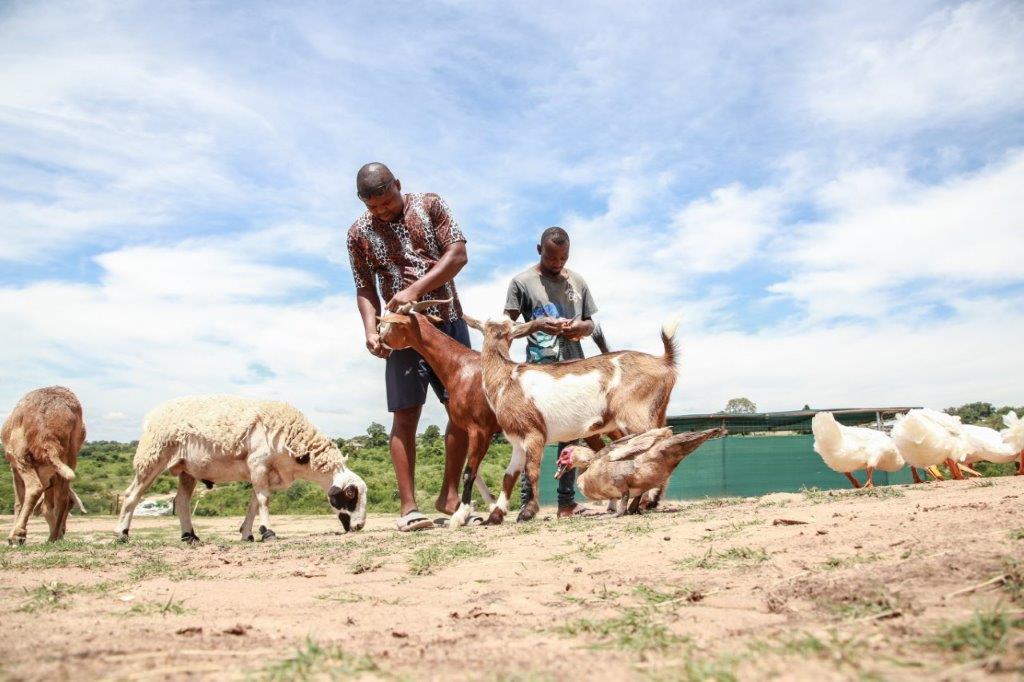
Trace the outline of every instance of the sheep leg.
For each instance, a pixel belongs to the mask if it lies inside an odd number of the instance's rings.
[[[17,467],[22,478],[24,489],[24,495],[20,509],[8,538],[8,545],[24,544],[27,534],[27,523],[44,491],[44,487],[35,469],[30,467],[21,467],[16,461],[12,461],[12,468]]]
[[[510,461],[503,478],[502,489],[496,502],[491,506],[489,516],[485,524],[501,524],[509,510],[509,501],[520,473],[523,468],[525,459],[525,451],[521,442],[514,441]]]
[[[191,516],[191,500],[197,481],[194,477],[183,471],[179,475],[179,482],[174,502],[175,509],[179,517],[182,534],[181,541],[191,544],[198,544],[200,540],[194,531]]]
[[[14,496],[14,504],[13,515],[16,519],[19,515],[25,492],[25,488],[24,483],[17,469],[12,465]]]
[[[526,443],[526,467],[525,471],[532,494],[530,501],[522,507],[517,517],[517,523],[525,522],[534,518],[539,510],[539,474],[544,448],[544,441],[543,437],[536,436]]]
[[[486,434],[473,430],[468,433],[468,460],[463,477],[463,487],[460,505],[457,510],[452,516],[449,525],[449,529],[456,529],[466,524],[473,510],[472,503],[472,493],[473,483],[477,479],[479,466],[487,450],[489,439]]]
[[[163,449],[159,458],[147,466],[143,467],[141,471],[137,470],[136,475],[126,491],[124,504],[119,519],[116,531],[117,539],[122,542],[126,542],[129,538],[129,529],[135,508],[141,500],[142,496],[149,488],[158,476],[165,468],[172,455],[177,451],[177,445],[172,444]]]
[[[258,502],[255,491],[251,496],[247,513],[239,530],[243,541],[253,542],[254,538],[252,531],[252,527],[258,508]]]
[[[850,481],[855,489],[858,489],[862,487],[859,481],[849,472],[845,472],[844,474]]]
[[[253,483],[254,493],[256,497],[261,524],[259,528],[262,541],[272,541],[277,539],[276,533],[270,529],[269,503],[270,493],[269,486],[265,476],[259,476]]]

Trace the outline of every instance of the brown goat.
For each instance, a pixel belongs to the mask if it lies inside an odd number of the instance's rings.
[[[442,497],[457,484],[457,473],[464,464],[461,504],[453,514],[449,527],[456,528],[466,523],[472,512],[471,502],[472,488],[475,481],[488,504],[494,505],[493,497],[478,476],[479,467],[493,437],[499,430],[498,422],[483,393],[480,353],[465,347],[437,329],[429,318],[415,311],[434,305],[438,301],[423,301],[401,309],[399,313],[387,313],[380,320],[379,331],[382,342],[390,349],[399,350],[411,347],[417,351],[431,367],[449,394],[447,409],[451,426],[464,433],[468,447],[466,452],[446,452],[445,480],[442,485]],[[588,439],[588,445],[599,449],[604,446],[599,437]]]
[[[513,445],[512,457],[503,480],[503,490],[491,512],[489,523],[500,523],[508,511],[508,500],[519,474],[524,469],[533,493],[531,501],[521,509],[517,521],[532,520],[539,508],[538,478],[545,443],[562,442],[618,431],[628,434],[641,433],[664,425],[667,406],[676,378],[674,334],[678,321],[665,324],[661,333],[665,353],[659,357],[636,351],[619,351],[580,360],[547,364],[522,364],[510,360],[509,349],[512,340],[530,334],[543,319],[516,325],[507,317],[482,323],[465,316],[468,325],[485,333],[481,361],[484,394],[498,418],[499,425]]]
[[[27,533],[27,523],[41,497],[44,499],[44,512],[50,528],[49,542],[60,539],[65,534],[67,517],[71,504],[70,481],[74,476],[78,453],[85,439],[86,432],[81,404],[73,392],[66,388],[55,386],[32,391],[23,397],[3,425],[0,435],[14,478],[15,506],[14,525],[8,539],[9,544],[24,544]]]

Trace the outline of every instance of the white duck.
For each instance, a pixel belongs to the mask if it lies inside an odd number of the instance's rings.
[[[963,479],[960,465],[965,463],[972,448],[970,439],[959,417],[934,410],[925,408],[910,410],[906,415],[898,416],[891,434],[903,459],[912,466],[923,468],[934,467],[945,462],[955,479]]]
[[[962,425],[970,447],[970,451],[966,459],[968,464],[980,461],[985,461],[995,463],[1009,463],[1021,459],[1021,465],[1017,473],[1022,474],[1020,468],[1024,466],[1024,421],[1020,420],[1014,411],[1002,416],[1005,427],[1001,432],[990,428],[974,425]]]
[[[819,412],[812,418],[812,431],[814,435],[814,449],[831,469],[846,476],[856,489],[862,487],[860,482],[851,473],[863,469],[868,472],[864,487],[873,487],[873,474],[876,469],[888,472],[897,472],[906,465],[892,438],[883,432],[869,428],[845,426],[839,423],[831,412]],[[916,469],[913,473],[915,481],[920,482]]]

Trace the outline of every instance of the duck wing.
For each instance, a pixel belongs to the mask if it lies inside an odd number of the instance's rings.
[[[655,429],[639,434],[628,436],[607,446],[603,451],[609,461],[619,461],[632,459],[648,451],[661,441],[671,437],[672,433],[671,427]]]

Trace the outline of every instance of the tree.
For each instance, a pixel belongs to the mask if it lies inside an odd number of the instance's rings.
[[[427,426],[423,433],[420,436],[421,441],[425,443],[434,443],[441,439],[441,433],[439,427],[436,425],[432,424]]]
[[[757,405],[750,400],[744,397],[734,398],[729,400],[723,412],[727,414],[751,414],[757,412]]]
[[[367,445],[370,447],[378,447],[387,445],[388,441],[388,436],[384,426],[376,422],[372,422],[367,429],[367,434],[369,439]]]

